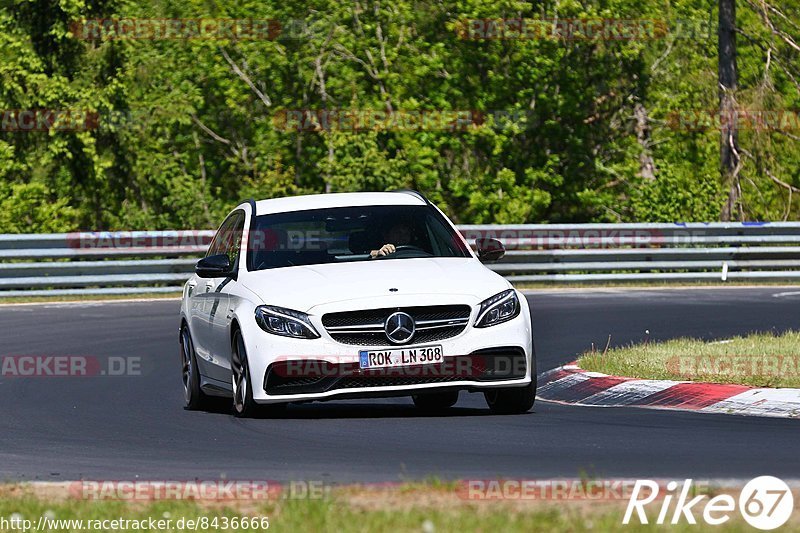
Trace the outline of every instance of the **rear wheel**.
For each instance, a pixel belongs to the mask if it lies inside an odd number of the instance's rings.
[[[452,407],[458,401],[459,391],[455,391],[449,391],[426,394],[414,395],[412,398],[416,407],[425,411],[432,411],[443,410]]]
[[[207,406],[208,402],[208,396],[203,393],[200,387],[200,377],[193,343],[187,325],[181,329],[180,340],[180,351],[182,367],[182,372],[184,392],[184,408],[188,410],[198,410]]]

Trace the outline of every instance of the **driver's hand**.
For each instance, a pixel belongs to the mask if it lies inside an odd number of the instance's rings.
[[[370,257],[375,258],[381,256],[386,256],[396,252],[396,247],[392,244],[385,244],[378,250],[374,250],[370,252]]]

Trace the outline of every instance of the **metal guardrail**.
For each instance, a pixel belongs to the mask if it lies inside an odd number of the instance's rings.
[[[471,244],[477,238],[497,238],[507,247],[506,257],[489,267],[516,283],[533,282],[720,281],[747,280],[800,281],[800,222],[780,223],[595,224],[555,225],[460,225],[459,229]],[[178,292],[214,235],[214,231],[168,231],[24,235],[0,235],[0,297],[42,295],[168,293]]]

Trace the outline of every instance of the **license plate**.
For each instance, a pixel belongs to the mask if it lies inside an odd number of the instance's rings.
[[[399,367],[424,364],[439,363],[445,362],[441,345],[396,349],[364,351],[359,351],[360,369]]]

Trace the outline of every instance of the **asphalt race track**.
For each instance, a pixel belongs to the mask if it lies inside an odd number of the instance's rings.
[[[286,418],[237,420],[220,407],[218,412],[183,411],[177,340],[178,300],[130,303],[0,306],[0,355],[61,355],[142,357],[142,375],[126,377],[0,377],[0,480],[148,479],[153,480],[211,479],[361,481],[366,482],[399,481],[436,476],[444,478],[545,477],[641,477],[746,478],[767,474],[800,479],[800,421],[634,409],[580,408],[537,402],[533,413],[517,416],[491,416],[480,395],[463,393],[457,406],[444,416],[420,416],[407,399],[341,401],[291,406]],[[648,328],[653,340],[682,336],[717,338],[743,332],[800,328],[800,288],[742,288],[738,289],[547,291],[530,294],[540,372],[571,360],[593,343],[602,347],[611,333],[613,346],[641,340]]]

